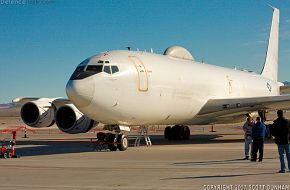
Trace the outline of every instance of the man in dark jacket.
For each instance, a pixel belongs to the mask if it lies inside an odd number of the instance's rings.
[[[280,161],[280,165],[281,167],[279,173],[285,173],[286,171],[285,160],[284,162],[285,152],[288,164],[288,168],[290,171],[290,155],[289,140],[290,136],[289,125],[289,120],[285,119],[283,115],[283,111],[282,110],[278,110],[277,113],[278,118],[273,122],[273,134],[275,138],[275,143],[277,144],[278,148],[279,157]]]
[[[263,158],[264,141],[266,133],[266,126],[261,122],[261,118],[259,117],[257,117],[256,120],[256,122],[252,129],[253,148],[252,153],[252,157],[251,161],[256,161],[257,159],[257,153],[259,150],[259,161],[262,162]]]

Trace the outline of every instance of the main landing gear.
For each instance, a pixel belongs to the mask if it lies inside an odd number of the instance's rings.
[[[262,122],[265,122],[267,120],[266,115],[266,111],[265,110],[262,110],[258,111],[258,113],[260,117]]]
[[[116,151],[118,148],[120,151],[124,151],[128,148],[129,144],[128,136],[122,133],[122,131],[130,131],[130,129],[129,127],[114,125],[109,125],[104,127],[104,131],[105,130],[113,131],[107,133],[101,132],[97,133],[97,140],[98,142],[103,144],[107,144],[109,149],[112,151]],[[112,133],[113,132],[115,133]]]
[[[164,135],[165,139],[172,140],[186,140],[190,139],[190,130],[188,126],[182,125],[174,125],[173,127],[169,126],[166,127],[164,133]]]

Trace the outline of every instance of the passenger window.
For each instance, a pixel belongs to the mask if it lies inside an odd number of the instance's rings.
[[[111,66],[112,72],[113,75],[114,73],[119,72],[119,70],[117,66]]]
[[[104,66],[104,70],[102,70],[106,73],[111,74],[111,71],[110,66]]]

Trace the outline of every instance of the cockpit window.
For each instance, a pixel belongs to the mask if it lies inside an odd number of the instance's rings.
[[[102,70],[106,73],[111,74],[111,71],[110,66],[104,66],[104,70]]]
[[[80,63],[80,65],[87,65],[89,63],[90,59],[89,58],[85,60]]]
[[[117,72],[119,72],[119,71],[118,67],[114,65],[112,66],[107,65],[105,66],[104,67],[104,71],[103,69],[104,72],[109,74],[113,74]]]
[[[75,80],[79,78],[80,78],[80,77],[84,70],[85,66],[78,66],[72,75],[70,79],[71,80]]]
[[[98,73],[102,72],[103,66],[104,65],[88,65],[86,69],[85,70],[85,66],[81,66],[77,67],[75,71],[72,75],[70,79],[71,80],[78,80],[83,79]]]
[[[103,66],[104,65],[88,65],[86,69],[86,71],[94,72],[97,73],[102,72]]]
[[[117,66],[111,66],[112,74],[113,74],[117,72],[119,72],[119,70]]]
[[[70,79],[71,80],[78,80],[83,79],[96,74],[99,73],[104,72],[108,74],[113,74],[119,72],[119,70],[118,66],[114,65],[111,66],[109,61],[104,61],[100,60],[95,64],[97,65],[84,65],[78,66],[72,75]],[[81,63],[87,62],[87,63],[89,62],[88,59]]]
[[[76,68],[75,72],[80,72],[84,70],[85,66],[80,66]]]

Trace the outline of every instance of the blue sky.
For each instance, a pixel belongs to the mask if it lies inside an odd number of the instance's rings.
[[[207,63],[228,67],[234,67],[245,68],[259,73],[263,66],[272,14],[271,8],[267,5],[268,3],[279,8],[281,12],[280,22],[279,67],[279,81],[290,80],[290,1],[286,0],[277,1],[215,0],[208,1],[200,0],[110,0],[87,1],[40,0],[36,3],[30,0],[23,0],[22,4],[13,4],[12,0],[6,0],[6,4],[0,1],[0,11],[1,15],[0,32],[0,103],[10,102],[14,98],[19,96],[38,97],[65,97],[65,85],[78,63],[90,56],[99,52],[116,49],[125,49],[128,45],[133,48],[148,49],[153,48],[155,52],[162,53],[168,47],[174,44],[186,47],[197,60],[203,60]]]

